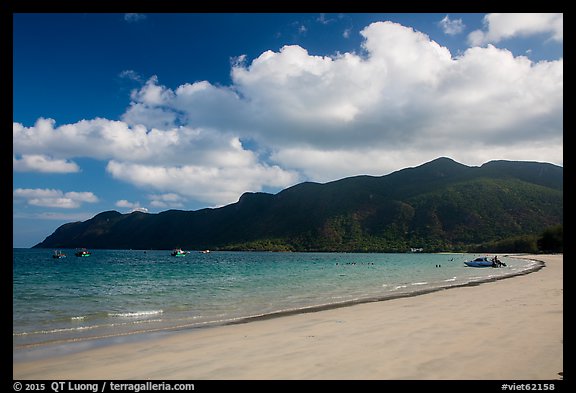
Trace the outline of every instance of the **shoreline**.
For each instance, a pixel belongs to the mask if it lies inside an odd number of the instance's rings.
[[[562,370],[562,273],[563,255],[509,255],[510,257],[530,259],[542,262],[533,268],[513,275],[429,290],[415,294],[400,294],[394,298],[355,301],[306,310],[289,311],[244,319],[205,329],[184,329],[148,337],[144,340],[136,339],[38,359],[13,361],[13,378],[18,379],[141,379],[147,378],[174,379],[492,379],[496,378],[517,379],[558,379]],[[509,329],[504,341],[514,339],[519,323],[514,321],[514,310],[524,305],[518,299],[499,306],[497,301],[489,310],[463,299],[504,291],[513,299],[520,288],[525,292],[539,281],[560,291],[553,298],[553,304],[556,309],[555,322],[550,325],[557,342],[552,351],[554,360],[547,365],[555,370],[532,370],[515,376],[499,366],[483,377],[480,370],[452,370],[470,356],[465,345],[451,354],[461,361],[449,360],[443,354],[454,345],[442,332],[458,334],[469,324],[452,323],[449,319],[462,318],[462,312],[469,319],[485,315],[477,321],[485,325],[487,319],[497,326],[502,324],[495,316],[485,314],[501,308],[510,308],[504,315],[511,318],[515,329]],[[421,347],[435,346],[426,341],[422,342],[411,339],[417,333],[442,337],[441,345],[422,356],[413,355]],[[435,356],[448,367],[447,371],[424,372],[414,373],[426,358]],[[365,352],[371,348],[370,341],[405,346],[404,351],[377,351],[370,355]],[[328,364],[343,356],[365,366],[359,370],[356,366],[344,368]],[[480,343],[498,336],[499,332],[485,336],[466,335],[466,344],[474,346],[475,337]],[[378,365],[393,360],[406,364],[406,369],[400,370],[395,367],[380,369]],[[430,307],[431,303],[443,307],[450,313],[437,315]],[[425,334],[421,329],[427,324],[434,329]],[[303,336],[296,333],[305,331],[311,333]],[[551,277],[553,283],[541,278]],[[417,320],[421,323],[413,326],[413,320]],[[357,346],[351,346],[346,342],[354,342]],[[527,285],[519,280],[533,282]],[[514,276],[516,280],[503,280]],[[357,347],[366,348],[359,353]]]
[[[222,326],[242,324],[294,315],[312,313],[368,303],[383,302],[403,298],[415,297],[440,291],[463,287],[474,286],[532,273],[537,271],[544,267],[546,263],[531,258],[527,258],[536,262],[534,266],[518,272],[511,273],[501,276],[481,278],[468,282],[429,287],[407,292],[389,293],[378,296],[370,296],[337,302],[326,303],[287,309],[282,309],[265,313],[227,319],[155,328],[148,330],[143,330],[111,334],[103,336],[63,339],[37,343],[23,344],[13,347],[13,351],[19,352],[13,354],[13,360],[20,360],[27,357],[31,359],[50,357],[52,353],[68,353],[77,352],[74,347],[84,347],[82,350],[113,345],[127,341],[144,341],[157,335],[181,332],[197,329],[204,329]],[[502,257],[514,258],[516,255],[502,254],[493,254]],[[30,354],[35,352],[40,355],[35,356]],[[458,254],[456,253],[439,253],[443,254]]]
[[[476,286],[480,285],[484,283],[493,282],[524,275],[536,272],[546,266],[544,262],[536,260],[538,264],[523,271],[502,276],[485,278],[469,282],[438,287],[433,287],[414,291],[383,295],[383,296],[368,297],[340,302],[310,306],[294,309],[277,311],[265,314],[254,316],[243,317],[237,320],[223,323],[223,325],[234,325],[269,319],[280,318],[287,316],[318,312],[369,303],[384,302],[404,298],[416,297],[427,294],[457,288]]]

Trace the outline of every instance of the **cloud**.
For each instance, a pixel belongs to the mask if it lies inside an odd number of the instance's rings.
[[[124,161],[168,164],[203,163],[210,165],[239,165],[251,163],[252,153],[243,149],[237,138],[233,136],[204,129],[194,129],[186,127],[178,127],[167,129],[149,128],[141,124],[131,126],[125,122],[98,118],[91,120],[82,120],[76,123],[55,127],[55,120],[40,118],[33,127],[25,127],[19,123],[13,123],[13,141],[14,151],[24,155],[37,154],[46,150],[51,151],[57,157],[87,157],[104,160],[114,159]]]
[[[19,172],[30,172],[53,173],[73,173],[81,171],[79,167],[76,163],[61,159],[53,159],[48,156],[40,154],[24,154],[20,159],[13,155],[13,170]]]
[[[456,35],[462,33],[465,28],[464,22],[460,19],[451,20],[447,14],[438,24],[442,29],[445,34],[450,35]]]
[[[157,208],[179,208],[184,207],[185,198],[184,198],[177,194],[173,193],[168,193],[164,194],[152,194],[147,196],[151,200],[150,205]]]
[[[39,119],[33,127],[26,127],[16,122],[13,126],[13,138],[14,150],[31,152],[50,150],[61,156],[86,157],[109,161],[106,170],[114,177],[147,188],[163,192],[174,192],[212,204],[223,204],[235,202],[244,191],[259,191],[266,187],[286,187],[299,181],[297,173],[281,169],[277,166],[259,162],[257,154],[244,148],[238,137],[231,134],[201,128],[197,129],[182,127],[165,130],[149,129],[142,125],[129,126],[126,122],[102,119],[86,120],[57,127],[53,119]]]
[[[132,99],[135,101],[149,105],[159,105],[166,101],[170,99],[173,93],[169,90],[163,88],[157,85],[158,80],[157,76],[153,76],[148,80],[143,88],[139,90],[134,90],[131,95]]]
[[[412,148],[426,140],[426,145],[435,144],[457,152],[471,142],[504,141],[520,144],[535,138],[540,140],[543,129],[557,137],[562,133],[562,61],[534,63],[523,57],[515,57],[508,51],[489,46],[485,48],[472,48],[454,59],[447,48],[442,47],[423,34],[397,24],[387,22],[372,24],[363,30],[365,56],[349,53],[334,57],[311,56],[303,48],[296,46],[283,47],[279,52],[265,52],[248,66],[234,68],[232,74],[236,88],[246,99],[247,107],[242,112],[261,120],[263,124],[251,126],[252,130],[259,129],[258,137],[279,152],[287,149],[304,148],[321,152],[344,150],[353,152],[369,149],[385,152]],[[246,123],[239,118],[235,124]]]
[[[99,212],[52,212],[48,211],[36,212],[26,212],[14,210],[13,215],[14,219],[41,220],[51,220],[68,222],[83,221],[87,220],[95,216]]]
[[[448,156],[468,165],[477,165],[493,159],[520,159],[562,163],[563,139],[563,59],[535,62],[489,44],[483,47],[473,47],[455,56],[425,34],[393,22],[376,22],[360,31],[363,41],[359,50],[327,56],[312,55],[300,45],[287,45],[276,51],[268,50],[251,60],[242,56],[231,62],[231,84],[227,86],[214,85],[207,81],[188,82],[171,90],[153,76],[139,89],[133,91],[130,104],[120,121],[96,118],[58,126],[52,119],[39,119],[31,128],[13,122],[14,153],[20,155],[42,155],[49,151],[53,160],[70,160],[76,157],[89,157],[107,161],[106,171],[115,178],[161,195],[173,194],[214,206],[236,201],[243,192],[286,187],[302,180],[327,181],[355,174],[381,175],[442,156]],[[150,203],[159,206],[171,203],[159,197]]]
[[[119,75],[120,78],[123,78],[128,79],[137,82],[142,83],[144,82],[141,76],[136,71],[132,70],[123,70]]]
[[[129,182],[138,186],[161,191],[171,190],[199,201],[215,206],[227,204],[237,201],[240,195],[248,190],[258,191],[262,189],[263,184],[272,187],[283,187],[296,183],[296,176],[276,166],[269,166],[256,163],[252,165],[219,167],[194,165],[168,166],[137,164],[124,162],[110,161],[106,169],[113,177]]]
[[[80,207],[82,203],[93,203],[98,202],[98,198],[91,192],[77,192],[73,191],[64,193],[63,191],[55,189],[28,189],[18,188],[13,191],[13,195],[15,199],[21,199],[25,200],[27,204],[35,206],[52,207],[68,209]]]
[[[137,211],[147,213],[148,209],[140,205],[140,202],[129,202],[128,200],[122,199],[124,200],[118,200],[115,204],[116,207],[124,208],[128,208],[129,212],[133,212]]]
[[[483,21],[484,25],[484,30],[475,30],[469,34],[468,40],[471,45],[483,45],[487,43],[497,43],[503,40],[515,37],[529,36],[539,34],[549,34],[552,40],[559,42],[563,41],[563,13],[492,13],[485,16]]]
[[[147,17],[145,14],[139,13],[125,13],[124,16],[124,20],[130,23],[133,23],[142,21],[148,18]]]
[[[132,203],[134,202],[128,202],[130,201],[124,199],[122,200],[118,200],[115,204],[115,206],[123,208],[134,208],[132,207],[140,206],[140,203],[138,202]]]
[[[316,20],[317,21],[321,24],[323,25],[327,25],[336,21],[338,20],[335,18],[333,18],[327,17],[325,13],[320,13],[320,14]]]

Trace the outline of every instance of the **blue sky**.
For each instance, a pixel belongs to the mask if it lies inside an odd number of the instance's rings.
[[[13,246],[27,248],[43,240],[63,223],[85,220],[104,210],[160,212],[169,209],[193,210],[236,202],[244,191],[276,192],[303,181],[325,182],[359,174],[383,175],[445,155],[469,166],[497,159],[537,161],[563,165],[563,14],[282,14],[13,14]]]

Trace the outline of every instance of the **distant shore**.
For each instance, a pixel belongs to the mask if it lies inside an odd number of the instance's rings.
[[[549,380],[562,378],[563,364],[563,255],[524,255],[516,257],[542,261],[546,265],[536,272],[474,286],[465,286],[414,296],[253,321],[247,323],[167,333],[142,340],[91,348],[87,350],[30,360],[18,360],[13,363],[13,379],[332,379],[536,379]]]

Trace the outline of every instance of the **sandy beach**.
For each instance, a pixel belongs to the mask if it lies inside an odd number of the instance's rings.
[[[536,272],[474,286],[460,287],[417,296],[250,322],[241,324],[174,332],[148,339],[91,348],[87,350],[45,358],[13,361],[13,379],[136,379],[140,380],[189,379],[193,380],[250,379],[323,379],[464,380],[468,379],[543,380],[561,379],[563,370],[563,255],[525,255],[520,257],[544,261],[546,266]]]

